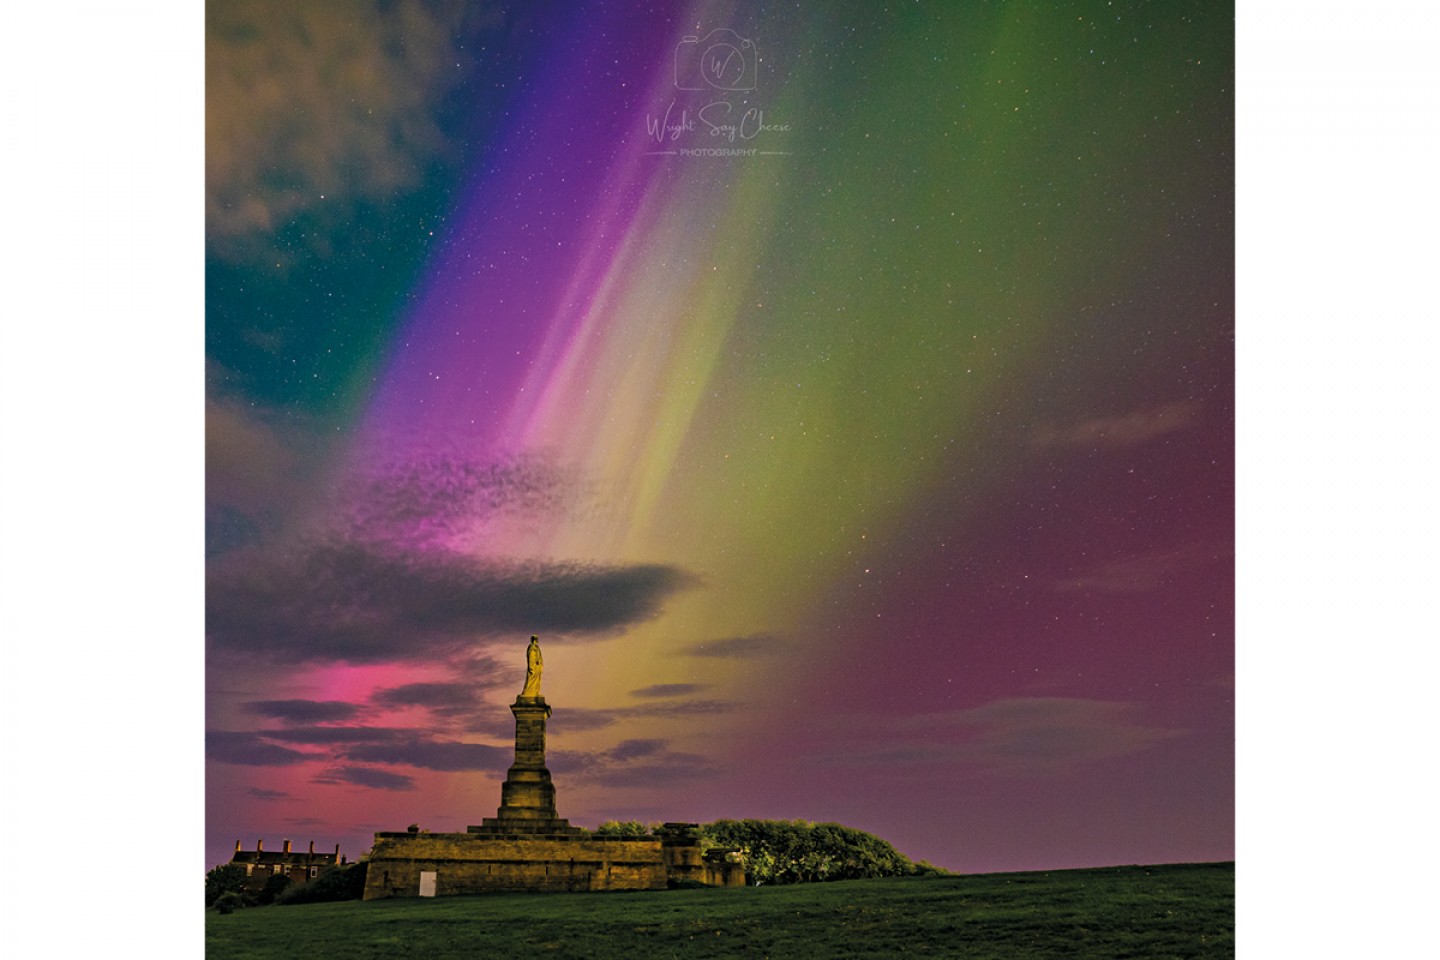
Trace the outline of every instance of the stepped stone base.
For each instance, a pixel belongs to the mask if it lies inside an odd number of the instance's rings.
[[[585,835],[589,832],[581,828],[570,826],[567,819],[535,820],[512,818],[484,818],[481,825],[471,825],[467,827],[467,834],[488,837],[557,837]]]

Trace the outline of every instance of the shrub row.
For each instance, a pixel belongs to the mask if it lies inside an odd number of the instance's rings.
[[[888,842],[871,834],[835,823],[816,823],[800,820],[726,820],[701,825],[701,841],[703,849],[724,848],[739,849],[744,856],[747,878],[752,885],[802,883],[945,872],[922,861],[918,865],[899,852]]]
[[[214,906],[223,915],[240,908],[273,904],[284,905],[361,899],[363,895],[366,863],[359,863],[332,868],[313,880],[296,884],[283,874],[269,877],[259,892],[252,895],[248,890],[244,868],[236,864],[225,864],[212,869],[206,876],[206,907]]]

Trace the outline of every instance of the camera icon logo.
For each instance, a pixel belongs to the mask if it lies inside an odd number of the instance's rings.
[[[756,88],[758,61],[755,42],[741,37],[732,30],[722,28],[711,31],[703,40],[694,36],[686,36],[677,44],[675,52],[675,84],[679,90],[699,90],[750,91]]]

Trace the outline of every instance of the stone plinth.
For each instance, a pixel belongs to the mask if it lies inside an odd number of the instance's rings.
[[[516,719],[515,758],[502,787],[501,804],[497,813],[498,820],[556,820],[555,791],[550,774],[545,765],[545,723],[552,711],[542,697],[528,698],[520,697],[510,708]]]
[[[516,720],[515,757],[501,790],[501,804],[495,817],[483,819],[482,824],[467,827],[467,833],[492,837],[514,837],[574,836],[584,832],[557,816],[554,785],[545,763],[546,738],[545,723],[552,712],[542,697],[522,697],[517,698],[510,708]]]
[[[574,836],[528,837],[483,836],[472,832],[456,834],[377,833],[367,869],[364,899],[422,896],[422,874],[429,874],[435,896],[503,892],[658,890],[667,886],[667,868],[659,838],[627,839],[594,838],[587,832],[572,828]]]

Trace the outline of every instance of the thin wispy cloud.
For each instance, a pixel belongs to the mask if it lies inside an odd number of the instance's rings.
[[[415,789],[414,777],[379,769],[357,766],[340,766],[329,770],[314,778],[314,782],[324,784],[345,783],[375,789],[391,791],[406,791]]]
[[[706,685],[690,683],[670,683],[666,684],[657,684],[631,691],[630,696],[647,699],[683,696],[695,693],[705,689]]]
[[[210,759],[224,763],[253,766],[286,766],[310,761],[317,758],[313,755],[264,740],[257,733],[234,731],[208,731],[206,735],[206,755]]]
[[[946,771],[1033,777],[1058,776],[1093,763],[1137,754],[1188,734],[1188,730],[1162,727],[1144,721],[1144,707],[1138,703],[1058,697],[1033,697],[998,700],[965,710],[914,715],[894,720],[881,719],[857,720],[854,739],[844,752],[823,759],[827,762],[930,771],[934,776]]]
[[[282,766],[315,761],[337,765],[321,776],[346,779],[335,770],[367,770],[384,767],[405,766],[441,771],[500,771],[507,768],[513,756],[512,747],[437,739],[417,731],[392,728],[344,727],[311,727],[261,731],[213,731],[207,734],[207,752],[212,759],[228,763],[258,766]],[[278,792],[271,795],[254,794],[263,799],[278,799],[286,795]],[[303,752],[291,745],[301,745],[315,749]],[[370,776],[377,785],[383,778]],[[632,755],[638,756],[643,751],[632,749]]]
[[[479,700],[479,691],[474,685],[460,682],[418,682],[377,690],[371,695],[371,702],[378,706],[389,708],[421,707],[438,712],[471,710],[476,706]]]
[[[482,744],[438,741],[418,738],[400,742],[358,745],[342,751],[341,756],[345,759],[359,762],[386,765],[404,765],[439,771],[503,771],[510,765],[513,755],[513,748]]]
[[[657,787],[715,775],[718,769],[706,758],[697,754],[670,751],[668,741],[657,739],[631,739],[622,741],[609,749],[597,751],[553,751],[548,760],[553,773],[564,775],[571,783],[591,783],[613,788]]]
[[[1056,591],[1078,593],[1094,592],[1110,594],[1142,594],[1173,584],[1186,573],[1219,559],[1217,555],[1198,546],[1194,545],[1173,550],[1141,554],[1113,559],[1070,577],[1056,581],[1054,585]]]
[[[1182,735],[1187,731],[1148,725],[1143,720],[1143,708],[1140,704],[1072,698],[1018,698],[993,702],[955,715],[953,724],[973,731],[973,738],[964,746],[965,755],[1011,773],[1049,774],[1063,772],[1083,764],[1135,754]]]
[[[363,711],[359,705],[341,701],[320,701],[300,699],[282,700],[250,701],[241,704],[241,708],[249,713],[291,724],[305,724],[348,721],[356,718]]]
[[[270,789],[257,787],[250,787],[246,792],[250,796],[258,800],[269,801],[287,799],[291,799],[291,795],[284,791]]]
[[[680,651],[683,655],[723,659],[750,659],[772,655],[779,652],[783,642],[777,635],[770,633],[758,633],[749,635],[723,638],[699,642],[684,648]]]
[[[569,708],[550,721],[552,728],[575,731],[600,729],[624,720],[640,718],[674,718],[725,714],[733,711],[737,706],[733,701],[714,699],[683,699],[679,700],[661,700],[654,702],[614,708]]]
[[[308,726],[304,727],[290,727],[273,730],[258,731],[256,735],[272,741],[320,746],[326,745],[352,743],[383,743],[410,736],[410,731],[398,728],[359,726]]]
[[[1095,417],[1067,424],[1042,424],[1032,432],[1031,443],[1038,447],[1054,447],[1120,449],[1138,446],[1162,436],[1185,429],[1198,421],[1201,406],[1192,400],[1170,403],[1118,415]]]

